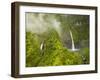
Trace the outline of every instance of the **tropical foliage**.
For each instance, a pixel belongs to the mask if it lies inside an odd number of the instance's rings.
[[[85,64],[89,64],[89,16],[87,15],[76,15],[58,14],[54,14],[36,13],[26,13],[26,67],[30,67],[45,66],[52,66],[69,65],[76,65]],[[79,51],[71,51],[72,45],[72,40],[69,31],[71,31],[73,35],[73,38],[75,46],[78,50]],[[42,44],[42,48],[41,46]]]

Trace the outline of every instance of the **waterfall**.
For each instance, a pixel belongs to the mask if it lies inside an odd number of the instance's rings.
[[[75,46],[73,37],[72,32],[71,30],[69,31],[70,33],[72,44],[71,51],[78,51],[80,49],[76,49]]]
[[[44,46],[43,41],[40,46],[40,50],[43,50],[43,44]]]
[[[44,48],[44,43],[43,41],[40,45],[40,55],[43,56],[44,54],[43,50]]]
[[[70,33],[72,44],[72,50],[75,50],[75,47],[73,37],[71,30],[70,29]]]

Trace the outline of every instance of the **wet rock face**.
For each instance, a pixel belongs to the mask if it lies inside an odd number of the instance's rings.
[[[81,41],[80,42],[80,47],[83,48],[88,47],[89,49],[89,40],[83,40]]]

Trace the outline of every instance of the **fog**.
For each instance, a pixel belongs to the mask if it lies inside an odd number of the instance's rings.
[[[45,14],[41,13],[43,14],[39,13],[26,13],[25,17],[26,15],[26,31],[30,31],[34,33],[40,34],[44,32],[45,32],[49,31],[47,30],[52,28],[56,30],[60,37],[61,31],[61,23],[56,19],[55,15],[47,14]]]

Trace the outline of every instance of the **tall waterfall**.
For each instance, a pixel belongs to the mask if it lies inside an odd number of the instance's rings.
[[[72,44],[72,50],[75,50],[75,47],[73,37],[71,30],[70,29],[70,33]]]
[[[73,37],[72,32],[71,30],[69,31],[70,33],[72,44],[71,51],[78,51],[80,49],[76,49],[75,46]]]

